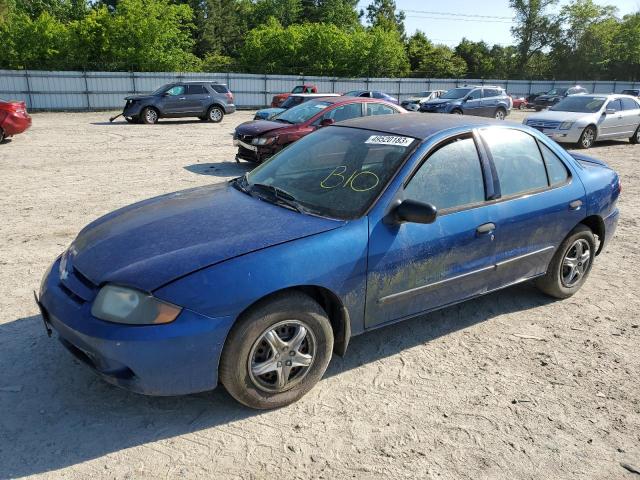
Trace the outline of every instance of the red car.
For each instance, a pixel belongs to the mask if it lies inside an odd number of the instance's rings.
[[[383,100],[373,98],[351,97],[325,97],[319,99],[306,102],[286,110],[270,120],[256,120],[240,124],[235,130],[233,143],[239,148],[235,160],[245,160],[259,163],[273,155],[288,145],[319,128],[330,125],[340,121],[364,116],[403,113],[408,113],[405,109],[399,106]]]
[[[318,91],[316,86],[312,84],[305,84],[294,87],[290,93],[283,93],[277,94],[272,98],[271,107],[275,108],[279,108],[284,101],[291,95],[294,94],[313,93],[317,93]]]
[[[28,115],[25,102],[19,101],[6,101],[0,100],[0,142],[7,138],[25,131],[31,126],[32,120],[30,116]]]
[[[512,108],[521,110],[525,108],[526,108],[528,103],[526,98],[523,96],[518,97],[510,96],[512,100]]]

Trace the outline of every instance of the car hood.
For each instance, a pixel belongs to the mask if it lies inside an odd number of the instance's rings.
[[[423,103],[423,105],[437,105],[441,104],[452,103],[460,101],[462,99],[434,99]]]
[[[536,96],[536,100],[550,100],[561,97],[558,95],[541,95],[537,97]]]
[[[303,214],[259,200],[239,191],[226,183],[176,192],[131,205],[106,215],[85,227],[71,245],[67,254],[68,261],[95,285],[110,282],[127,285],[146,291],[152,291],[178,278],[200,269],[258,250],[339,227],[343,222]]]
[[[559,122],[571,121],[575,122],[581,120],[596,120],[600,113],[591,114],[593,113],[573,112],[555,111],[547,110],[544,113],[534,114],[527,117],[527,122],[534,120],[538,121],[542,120],[549,121],[561,121]]]
[[[145,95],[139,94],[141,95],[132,95],[125,97],[125,100],[134,100],[149,99],[155,97],[152,95]]]
[[[287,109],[281,108],[267,108],[256,111],[256,116],[260,116],[262,118],[268,119],[286,110]],[[280,125],[282,125],[281,122]]]
[[[256,136],[271,131],[290,127],[293,125],[282,122],[278,122],[266,120],[255,120],[253,121],[245,122],[236,127],[236,133],[242,135]]]
[[[424,102],[426,99],[426,97],[411,97],[404,100],[403,99],[403,103],[407,102],[408,103],[415,103]]]

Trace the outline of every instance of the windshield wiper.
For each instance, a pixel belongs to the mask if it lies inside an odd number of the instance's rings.
[[[274,121],[282,122],[290,124],[295,124],[295,122],[292,122],[292,121],[280,118],[275,118]]]
[[[248,172],[239,177],[237,177],[237,178],[233,180],[233,186],[245,193],[250,194],[250,191],[247,177],[248,173]]]
[[[294,196],[288,192],[276,186],[260,183],[255,183],[251,185],[249,192],[251,192],[256,189],[271,193],[275,202],[284,206],[289,207],[301,213],[306,213],[306,209],[300,205],[300,204]]]

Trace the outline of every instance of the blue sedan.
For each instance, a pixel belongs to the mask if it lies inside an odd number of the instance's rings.
[[[333,353],[343,355],[352,336],[531,279],[543,292],[556,298],[569,298],[585,283],[596,257],[613,236],[618,219],[617,201],[621,190],[618,175],[602,161],[568,153],[544,135],[527,127],[478,117],[408,114],[363,117],[320,129],[288,147],[248,174],[229,182],[164,195],[117,210],[87,225],[44,275],[38,299],[47,330],[54,330],[65,347],[109,382],[148,395],[172,395],[211,390],[221,382],[234,398],[250,407],[262,409],[282,406],[298,400],[321,379]]]

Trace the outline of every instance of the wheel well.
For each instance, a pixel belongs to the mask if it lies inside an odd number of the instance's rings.
[[[596,215],[591,215],[582,220],[580,223],[590,228],[593,233],[598,237],[598,241],[599,245],[595,255],[597,255],[600,253],[604,244],[605,236],[605,225],[603,220],[600,216]]]
[[[316,301],[326,312],[331,324],[334,336],[334,347],[333,352],[342,357],[346,351],[351,335],[351,327],[349,314],[339,297],[329,290],[319,286],[308,285],[287,288],[273,292],[255,301],[241,313],[238,317],[242,315],[257,304],[267,301],[272,297],[290,291],[296,291],[304,293]]]
[[[217,107],[221,109],[224,114],[225,110],[225,109],[221,104],[217,103],[214,103],[210,105],[207,110],[208,112],[211,108],[216,107]]]

